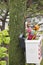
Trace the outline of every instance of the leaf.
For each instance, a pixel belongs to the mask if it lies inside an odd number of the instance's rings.
[[[6,61],[0,61],[0,65],[6,65]]]
[[[2,32],[3,36],[9,36],[9,34],[7,30],[3,30]]]
[[[3,40],[5,44],[9,44],[10,42],[10,37],[4,37],[4,38]]]
[[[0,39],[2,36],[2,31],[0,31]]]
[[[3,53],[2,56],[2,58],[7,57],[8,57],[8,54],[7,53]]]
[[[2,44],[3,40],[2,41],[3,34],[2,36],[2,31],[0,31],[0,46]]]
[[[0,40],[0,45],[1,45],[3,41],[1,37]]]
[[[2,53],[8,50],[6,49],[8,48],[3,47],[0,47],[0,54],[2,51]]]
[[[6,53],[2,53],[1,51],[0,56],[0,58],[4,58],[10,56]]]
[[[0,58],[2,58],[8,56],[5,52],[7,51],[7,48],[3,47],[0,47]]]

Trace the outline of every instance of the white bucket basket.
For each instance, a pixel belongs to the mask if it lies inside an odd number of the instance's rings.
[[[26,63],[33,63],[41,65],[40,64],[41,60],[42,60],[41,50],[42,42],[41,44],[42,40],[42,36],[40,36],[38,40],[29,40],[25,39],[25,43],[26,55]]]

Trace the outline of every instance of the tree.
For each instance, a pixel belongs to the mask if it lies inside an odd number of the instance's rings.
[[[38,1],[34,0],[36,1],[33,0],[33,1],[27,9],[26,14],[27,17],[34,17],[38,15],[43,15],[43,0],[36,0]]]
[[[27,0],[27,1],[26,5],[27,3],[27,8],[30,7],[31,3],[32,5],[32,0]]]
[[[31,4],[37,3],[38,4],[41,6],[43,6],[43,0],[27,0],[27,8],[29,8]]]
[[[10,5],[9,3],[10,7],[10,16],[9,29],[10,37],[11,39],[9,49],[9,65],[25,65],[25,60],[24,55],[25,57],[24,53],[23,48],[22,50],[19,44],[19,39],[18,38],[23,29],[24,15],[26,8],[26,3],[25,5],[26,1],[27,0],[10,0]]]

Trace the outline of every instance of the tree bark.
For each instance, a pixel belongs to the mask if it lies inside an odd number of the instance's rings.
[[[25,65],[25,57],[23,49],[22,50],[19,44],[19,39],[18,38],[23,29],[23,25],[25,25],[23,23],[24,19],[24,15],[26,7],[25,6],[25,1],[27,0],[10,0],[10,16],[9,29],[10,37],[11,39],[9,49],[9,65]]]

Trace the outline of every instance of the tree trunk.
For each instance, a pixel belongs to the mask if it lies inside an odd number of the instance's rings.
[[[10,0],[10,16],[9,29],[10,37],[11,39],[9,49],[9,65],[25,65],[25,57],[23,49],[22,50],[19,44],[19,39],[18,38],[23,29],[23,27],[24,23],[23,25],[24,18],[25,8],[26,10],[25,4],[26,0]]]

